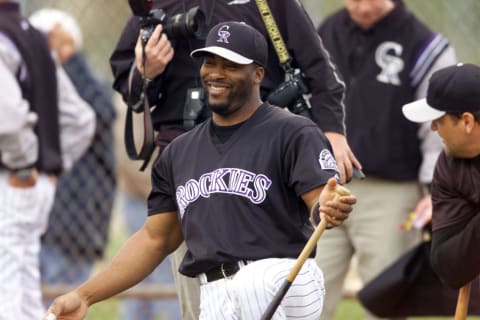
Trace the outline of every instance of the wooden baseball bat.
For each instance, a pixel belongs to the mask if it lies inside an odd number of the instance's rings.
[[[327,226],[327,223],[325,219],[322,219],[315,229],[313,233],[307,242],[297,259],[297,261],[280,288],[268,306],[266,310],[262,316],[261,320],[270,320],[283,299],[294,280],[301,269],[304,263],[309,257],[311,253],[316,247],[317,243]],[[341,195],[350,195],[350,191],[346,188],[337,184],[336,190],[336,194],[334,198],[335,203]]]
[[[470,297],[471,282],[468,283],[462,287],[460,289],[458,296],[454,320],[465,320],[467,316]]]

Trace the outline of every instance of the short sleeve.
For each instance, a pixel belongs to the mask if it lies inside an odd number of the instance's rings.
[[[159,158],[156,161],[152,168],[151,179],[152,189],[148,197],[148,215],[153,215],[165,212],[177,211],[178,209],[175,199],[175,190],[170,157],[171,159],[171,148],[168,146],[161,154]]]
[[[289,186],[293,188],[298,196],[312,189],[326,184],[329,178],[334,177],[338,177],[338,169],[331,148],[330,143],[318,127],[312,123],[312,125],[305,126],[291,135],[291,139],[287,145],[285,153],[284,170],[284,175]]]

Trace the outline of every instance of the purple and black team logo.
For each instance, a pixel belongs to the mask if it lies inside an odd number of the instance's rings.
[[[334,170],[338,172],[339,172],[335,159],[331,153],[328,149],[323,149],[320,153],[319,158],[319,162],[321,166],[322,169],[327,170]]]
[[[194,202],[200,197],[209,198],[211,194],[217,193],[230,194],[245,197],[255,204],[261,204],[266,198],[267,192],[273,181],[263,174],[256,174],[243,169],[233,168],[220,168],[211,172],[203,174],[198,180],[194,179],[190,179],[183,185],[178,186],[176,190],[176,198],[180,216],[182,219],[188,205]]]
[[[217,39],[217,42],[229,43],[228,39],[230,36],[231,35],[229,31],[228,32],[229,26],[227,25],[223,25],[223,26],[219,28],[217,34],[219,37],[219,39]]]

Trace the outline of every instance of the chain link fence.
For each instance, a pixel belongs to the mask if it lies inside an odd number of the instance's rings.
[[[49,7],[64,10],[76,18],[83,32],[84,44],[84,50],[95,70],[99,74],[111,85],[112,79],[108,60],[122,29],[130,13],[130,9],[126,0],[109,1],[105,0],[77,0],[73,1],[57,0],[21,0],[23,11],[27,16],[39,9]],[[458,60],[480,64],[480,51],[478,31],[480,27],[480,0],[462,0],[458,1],[444,0],[405,0],[406,5],[420,18],[433,29],[445,35],[456,49]],[[342,6],[342,0],[302,0],[316,27],[324,17]],[[109,251],[105,258],[99,261],[99,267],[111,258],[110,252],[115,252],[127,236],[125,221],[121,220],[121,215],[115,212],[113,218],[111,226]],[[114,299],[93,307],[88,319],[119,319],[118,311],[119,299]],[[172,287],[157,286],[154,288],[136,289],[121,297],[132,296],[154,299],[172,298]],[[67,283],[61,286],[51,287],[45,287],[44,292],[47,296],[55,296],[69,288]],[[120,161],[127,161],[121,140],[117,145],[117,153],[121,154]],[[120,119],[126,108],[116,94],[117,105]],[[117,197],[114,211],[121,211],[123,207]],[[123,129],[121,124],[117,133],[117,141],[123,138]],[[122,185],[117,191],[122,194]]]

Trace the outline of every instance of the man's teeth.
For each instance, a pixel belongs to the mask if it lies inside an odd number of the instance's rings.
[[[222,92],[223,92],[228,89],[227,88],[226,86],[210,85],[209,88],[210,88],[210,92],[214,92],[212,93],[219,92],[217,93]]]

